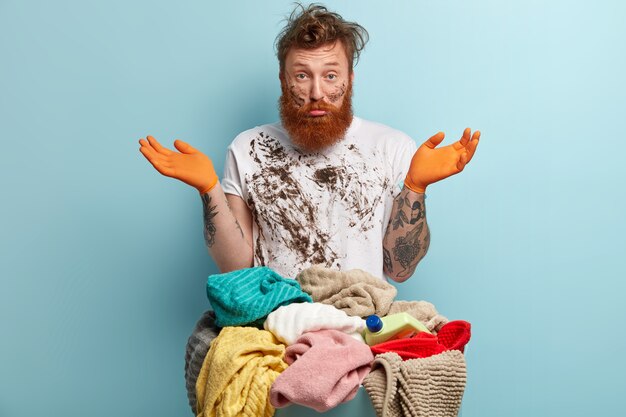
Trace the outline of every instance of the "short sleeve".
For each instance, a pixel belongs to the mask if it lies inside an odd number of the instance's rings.
[[[220,183],[224,193],[237,195],[247,202],[247,194],[244,190],[246,189],[242,181],[245,176],[241,169],[242,161],[238,160],[236,151],[231,143],[227,150],[226,158],[224,166],[224,174]]]
[[[408,172],[412,158],[417,149],[416,143],[408,136],[403,134],[399,139],[394,153],[392,153],[394,160],[392,165],[393,169],[394,184],[397,186],[394,189],[394,199],[404,186],[404,181]]]

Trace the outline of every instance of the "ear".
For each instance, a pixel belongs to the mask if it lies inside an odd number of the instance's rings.
[[[354,71],[352,71],[350,75],[350,82],[353,83],[354,81]]]

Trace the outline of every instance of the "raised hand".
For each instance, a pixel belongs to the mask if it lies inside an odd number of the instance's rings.
[[[175,140],[174,145],[178,152],[165,148],[160,144],[151,136],[147,136],[147,140],[143,139],[138,140],[141,146],[140,151],[153,166],[157,171],[166,176],[178,179],[198,189],[201,195],[212,189],[218,183],[218,177],[215,171],[211,160],[207,156],[190,145],[180,140]]]
[[[439,132],[422,144],[415,153],[411,161],[410,167],[405,180],[405,186],[413,191],[420,193],[424,193],[427,186],[462,171],[472,158],[478,145],[480,134],[479,130],[473,133],[470,140],[471,129],[466,127],[460,140],[450,145],[439,148],[435,148],[442,142],[445,136],[444,132]]]

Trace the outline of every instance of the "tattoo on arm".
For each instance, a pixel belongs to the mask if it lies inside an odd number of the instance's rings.
[[[398,277],[403,277],[407,276],[409,272],[412,272],[413,268],[420,260],[420,254],[425,253],[425,242],[430,238],[426,238],[424,243],[419,238],[424,226],[424,222],[421,222],[404,236],[397,238],[393,249],[394,259],[399,262],[403,269],[398,275]]]
[[[420,220],[424,218],[425,216],[424,208],[421,202],[415,200],[411,206],[410,223],[411,225],[415,224]],[[408,201],[407,204],[408,206]]]
[[[395,217],[392,222],[393,230],[397,230],[398,228],[402,227],[406,224],[414,225],[420,220],[425,217],[424,208],[422,204],[418,201],[415,201],[411,204],[407,196],[403,196],[401,193],[396,199],[398,207]],[[409,216],[410,221],[403,209],[404,205],[411,209]]]
[[[401,193],[396,197],[395,201],[397,204],[397,211],[395,217],[391,221],[393,226],[393,230],[395,230],[403,225],[404,223],[408,222],[406,215],[402,209],[404,203],[404,199]]]
[[[237,220],[236,218],[235,221],[236,225],[240,232],[242,238],[244,238],[244,234],[242,229],[238,221]]]
[[[387,272],[393,272],[393,267],[390,254],[388,250],[385,248],[383,248],[383,259],[384,267]]]
[[[242,229],[238,221],[234,216],[234,213],[233,216],[234,217],[236,226],[239,230],[242,238],[244,238],[244,234]],[[232,215],[232,210],[230,205],[228,201],[228,199],[226,199],[226,203]]]
[[[217,205],[211,206],[212,201],[208,193],[206,193],[201,196],[203,204],[204,230],[204,237],[207,247],[212,247],[215,242],[216,227],[214,222],[214,218],[218,213],[216,209]]]
[[[430,242],[430,231],[427,224],[424,197],[416,196],[403,191],[394,199],[394,209],[390,218],[383,244],[383,262],[384,270],[389,273],[395,272],[394,276],[398,278],[407,278],[413,273],[417,265],[427,252]]]

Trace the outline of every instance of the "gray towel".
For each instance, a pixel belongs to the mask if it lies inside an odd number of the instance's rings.
[[[434,334],[437,334],[441,327],[449,321],[448,319],[437,312],[434,305],[426,301],[393,301],[387,314],[388,315],[394,314],[402,312],[406,312],[421,322],[425,324],[428,329]]]
[[[426,358],[414,359],[403,361],[397,353],[391,352],[377,355],[372,366],[372,370],[364,380],[363,384],[370,397],[378,417],[457,417],[466,383],[466,367],[463,354],[456,349]]]
[[[397,289],[392,285],[360,269],[345,271],[334,270],[318,266],[314,266],[301,271],[296,278],[300,285],[302,290],[310,294],[314,301],[332,305],[351,316],[366,317],[373,314],[381,316],[387,315],[392,302],[397,293]]]
[[[204,360],[209,350],[210,343],[216,338],[221,330],[215,324],[216,317],[214,311],[208,310],[201,316],[187,342],[185,357],[185,377],[187,393],[190,407],[196,416],[196,382]]]

